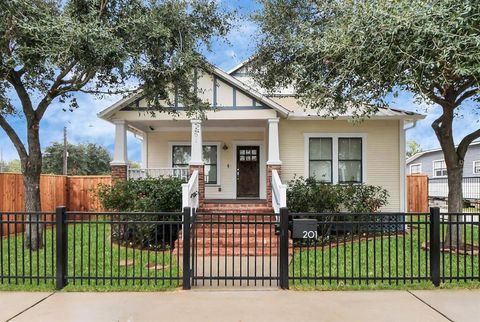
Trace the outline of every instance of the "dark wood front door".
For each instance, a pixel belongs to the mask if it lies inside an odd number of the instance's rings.
[[[237,197],[242,198],[259,198],[259,161],[260,155],[259,146],[237,146]]]

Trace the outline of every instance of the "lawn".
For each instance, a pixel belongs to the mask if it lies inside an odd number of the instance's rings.
[[[296,248],[289,267],[291,279],[290,287],[296,289],[390,289],[434,288],[429,279],[429,254],[424,242],[430,238],[426,229],[423,225],[414,229],[412,233],[402,234],[394,234],[380,238],[371,236],[367,239],[364,235],[359,241],[358,237],[350,238],[341,236],[333,238],[323,245],[313,245]],[[466,287],[480,287],[480,256],[460,255],[441,252],[441,274],[445,279],[441,286],[446,288],[455,286]],[[479,244],[479,227],[472,228],[468,226],[464,234],[466,242]],[[470,277],[476,281],[466,279],[450,280],[450,276]]]
[[[139,250],[113,243],[110,237],[111,231],[111,225],[99,221],[69,225],[68,232],[68,285],[63,289],[69,291],[88,290],[117,291],[126,290],[130,291],[141,290],[167,290],[177,287],[180,283],[181,275],[178,264],[178,255],[169,251]],[[55,247],[56,237],[53,229],[47,229],[44,238],[45,246],[40,251],[32,252],[25,249],[23,233],[16,236],[0,238],[0,277],[0,290],[25,290],[40,291],[51,290],[55,288]]]

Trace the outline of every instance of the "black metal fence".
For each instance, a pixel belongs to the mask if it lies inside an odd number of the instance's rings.
[[[277,286],[279,277],[279,255],[280,249],[279,238],[275,230],[278,223],[273,213],[197,213],[194,219],[192,233],[192,285],[213,286],[232,286],[236,285],[255,286]]]
[[[383,284],[432,283],[437,287],[441,282],[461,281],[480,281],[480,257],[478,252],[480,243],[480,222],[478,213],[466,214],[441,214],[438,208],[432,208],[430,213],[411,214],[405,213],[337,214],[289,214],[285,208],[281,217],[284,227],[295,230],[295,226],[303,219],[313,219],[316,223],[315,230],[306,234],[304,238],[293,238],[293,254],[290,258],[290,263],[284,263],[280,271],[288,275],[289,285],[310,286],[329,286]]]
[[[237,285],[278,286],[285,288],[292,286],[322,287],[349,285],[357,286],[365,285],[432,284],[480,281],[480,213],[449,214],[440,212],[438,208],[432,208],[430,213],[371,213],[367,214],[335,213],[289,213],[285,207],[278,218],[271,214],[222,213],[196,213],[188,208],[179,213],[102,213],[66,212],[64,208],[58,208],[56,213],[0,213],[0,284],[50,285],[59,288],[69,285],[130,289],[137,286],[174,287]],[[40,228],[42,246],[37,252],[27,247],[28,241],[25,232],[31,235]]]
[[[464,207],[463,212],[480,212],[480,177],[464,177],[462,180],[462,186],[464,203]],[[448,178],[428,178],[428,189],[429,199],[431,206],[447,207],[447,201],[449,191],[448,186]]]

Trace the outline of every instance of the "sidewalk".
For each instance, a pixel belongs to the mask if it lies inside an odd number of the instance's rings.
[[[241,321],[245,322],[254,321],[353,321],[357,322],[396,321],[454,321],[458,322],[479,321],[480,311],[480,290],[390,291],[301,292],[273,290],[228,290],[201,290],[149,293],[71,293],[67,292],[47,293],[24,293],[6,292],[0,293],[0,321],[86,321],[90,322],[97,321],[210,321]]]

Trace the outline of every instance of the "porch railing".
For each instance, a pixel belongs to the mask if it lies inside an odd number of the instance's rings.
[[[287,199],[286,194],[287,186],[284,184],[282,184],[281,180],[278,174],[277,170],[272,170],[271,188],[272,194],[272,206],[276,214],[280,214],[280,208],[286,207],[286,201]]]
[[[158,177],[176,177],[187,180],[188,178],[188,168],[142,168],[136,169],[128,168],[128,178],[131,179],[160,178]]]

